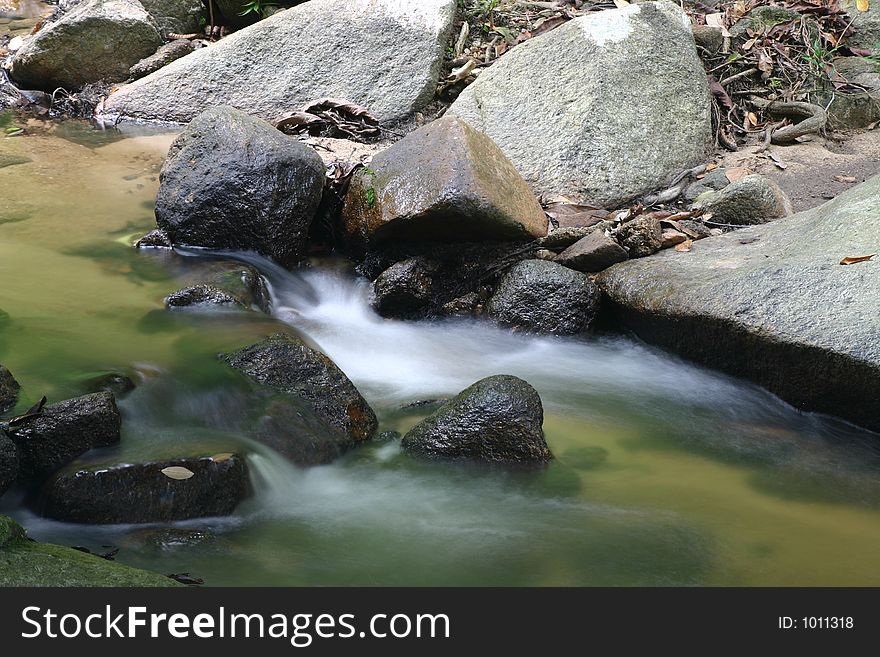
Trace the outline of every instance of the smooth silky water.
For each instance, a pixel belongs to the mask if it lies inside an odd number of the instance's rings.
[[[126,459],[246,449],[256,494],[233,517],[155,526],[80,526],[44,520],[21,508],[20,494],[8,493],[0,508],[23,522],[33,538],[101,550],[119,546],[118,561],[167,573],[187,572],[215,585],[879,585],[880,574],[880,438],[834,419],[801,413],[754,386],[699,368],[627,338],[559,339],[519,335],[477,321],[401,322],[379,319],[367,306],[368,286],[334,261],[291,274],[253,256],[239,256],[259,266],[272,284],[274,319],[252,313],[163,311],[162,298],[181,284],[176,272],[199,255],[136,252],[130,243],[150,228],[159,167],[173,135],[134,130],[100,132],[77,122],[29,125],[27,135],[0,139],[0,154],[31,160],[0,169],[0,359],[24,386],[19,412],[45,394],[54,402],[83,392],[86,379],[111,370],[133,371],[140,387],[120,403],[124,417],[122,445],[99,458]],[[485,375],[507,373],[523,377],[538,389],[545,404],[545,432],[557,460],[543,470],[525,471],[416,461],[401,453],[397,441],[366,445],[329,466],[302,469],[224,429],[231,380],[215,354],[257,340],[285,323],[324,348],[356,384],[380,416],[381,429],[407,430],[424,414],[412,402],[449,397]]]

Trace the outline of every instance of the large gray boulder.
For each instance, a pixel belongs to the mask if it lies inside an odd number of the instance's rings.
[[[98,392],[47,406],[39,413],[11,424],[0,424],[16,445],[19,459],[19,482],[26,484],[35,483],[57,470],[78,456],[93,448],[104,447],[118,443],[120,439],[121,419],[113,394],[109,392]]]
[[[59,87],[75,89],[97,81],[119,81],[127,78],[131,66],[156,51],[163,41],[156,22],[137,0],[88,0],[76,6],[57,21],[46,26],[26,41],[13,57],[11,75],[23,87],[52,91]]]
[[[172,32],[181,35],[202,32],[203,22],[206,17],[205,4],[200,0],[139,0],[144,9],[153,17],[163,37],[167,37]]]
[[[501,279],[486,306],[486,313],[501,324],[531,332],[559,335],[573,335],[586,331],[598,311],[600,295],[599,290],[586,274],[570,269],[558,263],[535,259],[530,259],[518,263],[509,269]]]
[[[212,456],[183,458],[157,461],[79,467],[71,466],[51,478],[42,489],[35,507],[41,515],[61,521],[98,524],[164,522],[203,517],[230,515],[251,492],[246,460],[238,454],[225,453]]]
[[[486,136],[456,117],[444,117],[417,130],[373,158],[369,166],[358,171],[352,178],[343,209],[343,220],[348,240],[357,243],[392,241],[422,242],[427,241],[459,242],[525,240],[543,237],[547,234],[548,220],[534,194],[501,150]]]
[[[498,375],[483,379],[472,385],[418,424],[404,436],[401,445],[406,452],[427,458],[476,460],[494,462],[534,463],[552,460],[552,455],[546,443],[543,432],[543,407],[538,393],[526,382],[514,376]]]
[[[880,321],[876,312],[880,304],[880,262],[876,259],[846,266],[839,264],[843,258],[880,253],[880,175],[819,207],[774,222],[695,242],[689,254],[668,250],[650,258],[618,264],[600,275],[599,283],[617,311],[622,325],[645,339],[708,365],[755,381],[801,409],[832,413],[877,431],[880,426]]]
[[[709,95],[705,72],[699,60],[687,16],[674,3],[663,1],[637,4],[582,16],[516,47],[480,75],[458,98],[449,111],[492,137],[533,187],[550,198],[561,196],[577,202],[590,202],[612,207],[665,185],[677,171],[704,161],[712,136]]]
[[[202,112],[172,144],[161,173],[155,212],[157,224],[175,244],[223,249],[250,250],[268,256],[285,266],[296,264],[302,257],[310,226],[321,199],[324,181],[324,166],[321,159],[311,148],[275,129],[267,123],[228,106],[222,106]]]
[[[341,98],[368,107],[385,124],[405,118],[433,99],[448,34],[451,30],[456,4],[455,0],[421,0],[417,2],[362,0],[311,0],[230,35],[210,48],[203,48],[110,95],[105,106],[106,112],[136,118],[187,122],[209,107],[226,103],[268,120],[322,97]]]
[[[0,414],[14,407],[17,402],[20,388],[20,384],[15,379],[9,370],[4,366],[0,364]]]

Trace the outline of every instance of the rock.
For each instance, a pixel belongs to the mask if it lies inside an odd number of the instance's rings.
[[[578,17],[551,31],[517,46],[486,70],[463,91],[449,110],[492,138],[536,191],[551,199],[560,195],[578,203],[592,203],[600,207],[618,207],[631,199],[665,186],[676,172],[704,161],[712,136],[709,93],[704,70],[699,60],[687,16],[671,2],[647,2]]]
[[[707,192],[698,197],[694,207],[712,215],[712,221],[735,225],[747,225],[765,223],[772,220],[791,215],[793,211],[788,197],[774,181],[762,175],[752,174],[732,183],[717,192]]]
[[[245,459],[241,455],[225,453],[213,456],[183,458],[132,464],[128,463],[82,467],[69,467],[52,477],[42,488],[36,509],[45,517],[67,522],[99,524],[165,522],[194,518],[230,515],[250,493],[248,469]]]
[[[623,326],[647,340],[707,365],[760,384],[798,408],[837,415],[876,431],[880,429],[880,354],[876,309],[880,303],[880,261],[874,260],[846,267],[838,264],[843,257],[876,253],[880,231],[880,176],[876,176],[820,207],[768,224],[746,228],[694,244],[690,253],[663,252],[652,258],[619,264],[600,275],[599,282]]]
[[[158,49],[155,53],[141,60],[130,68],[128,76],[132,79],[138,79],[156,71],[176,60],[195,51],[196,47],[192,41],[185,39],[178,39],[165,44]]]
[[[525,260],[511,267],[500,281],[486,307],[487,314],[500,323],[533,332],[566,335],[582,333],[587,329],[597,313],[599,302],[599,290],[586,275],[567,268],[557,263],[540,260]]]
[[[70,548],[34,542],[28,538],[23,528],[7,516],[0,516],[0,587],[54,587],[67,586],[90,587],[157,587],[180,586],[175,581],[163,575],[133,568]]]
[[[543,462],[553,459],[542,432],[543,408],[539,394],[526,382],[514,376],[499,375],[482,379],[468,388],[418,424],[404,436],[401,446],[408,453],[429,458],[478,460],[482,461],[528,463]]]
[[[19,462],[16,445],[7,437],[4,431],[0,428],[0,498],[16,481],[18,476]]]
[[[596,231],[596,226],[590,227],[572,227],[558,228],[554,230],[546,237],[540,241],[541,246],[547,249],[562,251]]]
[[[297,397],[306,401],[320,418],[347,435],[349,446],[371,439],[375,433],[378,425],[375,414],[354,385],[329,357],[294,336],[278,333],[260,342],[223,357],[228,364],[259,384]]]
[[[739,42],[744,42],[749,38],[748,29],[757,32],[761,32],[782,24],[800,20],[801,14],[786,7],[771,5],[765,5],[754,8],[732,26],[729,30],[732,40]]]
[[[118,443],[120,438],[121,418],[112,393],[100,392],[79,397],[44,407],[40,414],[5,428],[9,436],[17,446],[20,462],[19,482],[27,484],[35,483],[57,470],[78,456],[94,448],[107,446]]]
[[[373,305],[379,314],[386,317],[417,317],[423,314],[425,308],[431,304],[434,291],[433,278],[440,267],[437,263],[425,257],[414,257],[394,264],[380,275],[374,283]]]
[[[686,201],[693,202],[703,193],[711,191],[718,191],[729,185],[730,181],[727,177],[725,169],[716,169],[706,174],[702,179],[697,180],[689,185],[684,191],[682,196]]]
[[[309,229],[321,199],[324,180],[324,166],[319,156],[311,149],[292,137],[285,135],[268,124],[230,107],[216,107],[195,118],[172,145],[160,174],[160,185],[156,205],[156,220],[174,244],[224,249],[249,250],[271,257],[284,266],[296,264],[303,255]]]
[[[834,68],[841,77],[853,84],[861,87],[866,91],[858,93],[839,94],[830,83],[826,89],[819,89],[810,96],[810,101],[827,108],[828,124],[832,130],[850,130],[864,128],[880,120],[880,69],[876,58],[862,57],[838,57],[833,61]],[[880,50],[880,34],[876,45]]]
[[[470,292],[466,294],[451,300],[440,307],[440,314],[445,316],[470,317],[476,316],[481,312],[483,305],[487,299],[488,295],[481,294],[480,292]]]
[[[348,242],[359,245],[385,241],[410,242],[426,241],[459,242],[522,240],[543,237],[547,234],[547,218],[534,195],[513,166],[491,139],[454,117],[444,117],[417,130],[374,157],[371,163],[353,176],[344,204],[342,218]]]
[[[162,38],[155,22],[137,0],[88,0],[78,5],[55,22],[46,26],[25,42],[12,59],[11,75],[22,87],[40,89],[50,92],[59,87],[73,90],[93,82],[122,80],[128,77],[130,67],[162,46]]]
[[[614,240],[608,237],[604,233],[596,231],[572,245],[555,258],[556,262],[572,269],[583,272],[599,272],[619,262],[625,261],[628,257],[628,252]]]
[[[163,38],[167,38],[170,33],[182,34],[201,33],[206,16],[205,6],[201,0],[139,0],[144,9],[149,13],[158,26]]]
[[[637,258],[644,257],[654,254],[662,248],[663,241],[661,227],[659,221],[651,217],[639,216],[623,224],[617,231],[617,237],[620,243],[627,251],[630,258]]]
[[[880,51],[880,9],[875,2],[869,2],[867,11],[858,11],[856,0],[840,0],[839,5],[841,9],[845,10],[854,29],[854,33],[847,36],[846,41],[847,45],[851,47],[863,48],[872,50],[875,55]]]
[[[0,364],[0,413],[4,413],[14,407],[18,400],[20,385],[15,379],[9,370],[4,366]]]
[[[231,261],[218,261],[204,264],[199,273],[204,282],[193,284],[171,294],[164,300],[168,309],[213,306],[230,306],[244,310],[255,310],[268,313],[271,305],[271,299],[265,280],[256,268],[239,262]]]
[[[692,25],[692,31],[695,43],[698,47],[704,49],[709,55],[714,55],[722,49],[724,40],[723,32],[721,28],[705,25]]]
[[[84,388],[90,393],[109,392],[113,394],[115,398],[120,398],[133,391],[136,387],[134,381],[128,376],[119,372],[109,372],[94,377],[85,382]]]
[[[172,243],[165,231],[158,229],[151,231],[136,241],[133,247],[138,249],[145,248],[172,248]]]
[[[369,108],[386,125],[405,119],[432,100],[456,7],[456,0],[423,0],[409,3],[368,0],[311,0],[239,31],[115,92],[107,100],[104,111],[134,118],[186,122],[212,106],[228,104],[269,120],[323,97],[341,98]]]

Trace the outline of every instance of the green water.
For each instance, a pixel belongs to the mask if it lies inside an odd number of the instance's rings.
[[[82,393],[96,373],[120,370],[132,374],[140,387],[120,404],[125,418],[121,448],[94,457],[111,460],[240,448],[247,451],[256,493],[233,517],[160,526],[90,527],[46,521],[23,508],[15,492],[0,500],[0,511],[19,518],[35,538],[71,545],[119,547],[118,561],[163,572],[188,572],[212,585],[880,585],[880,440],[833,419],[801,414],[752,386],[707,372],[621,337],[578,341],[516,336],[481,323],[418,324],[380,321],[366,307],[363,284],[323,262],[307,273],[284,274],[261,261],[275,294],[275,319],[250,313],[166,313],[161,300],[191,274],[199,260],[131,250],[133,239],[151,229],[158,171],[172,135],[100,133],[80,124],[29,124],[24,136],[0,139],[0,157],[29,160],[0,168],[0,359],[24,386],[20,410],[45,394],[53,401]],[[350,375],[379,414],[383,429],[407,430],[420,414],[400,408],[411,401],[450,396],[482,376],[503,372],[521,376],[537,387],[545,403],[547,440],[558,459],[546,469],[534,473],[419,462],[402,455],[396,442],[366,446],[329,466],[300,470],[232,431],[228,413],[236,388],[214,355],[267,334],[281,323],[291,324],[317,342]]]

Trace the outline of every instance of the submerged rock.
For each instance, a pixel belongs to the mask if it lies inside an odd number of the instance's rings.
[[[455,117],[444,117],[417,130],[374,157],[371,163],[353,176],[346,198],[342,216],[348,241],[358,245],[386,241],[411,242],[462,242],[540,239],[547,234],[547,218],[531,190],[507,158],[489,138]]]
[[[163,575],[133,568],[70,548],[50,544],[36,543],[28,538],[23,528],[10,518],[0,515],[0,586],[6,587],[61,586],[102,587],[157,587],[180,586],[175,581]]]
[[[206,306],[230,306],[244,310],[256,310],[268,313],[271,305],[270,295],[264,279],[257,269],[247,264],[231,261],[206,262],[199,270],[203,282],[190,285],[169,295],[165,300],[166,307],[170,309]]]
[[[165,231],[159,229],[151,231],[136,241],[133,247],[138,249],[147,248],[172,248],[172,243]]]
[[[52,477],[42,489],[36,506],[41,515],[61,521],[98,524],[163,522],[202,517],[230,515],[250,493],[249,475],[245,459],[241,455],[228,453],[207,457],[191,457],[143,463],[96,466],[86,468],[70,467]]]
[[[129,77],[132,79],[138,79],[156,71],[176,60],[195,51],[196,47],[194,43],[187,39],[178,39],[163,45],[153,54],[141,60],[132,66],[129,71]]]
[[[20,464],[19,481],[26,484],[36,483],[85,452],[97,447],[103,447],[118,443],[120,439],[121,419],[113,394],[108,392],[98,392],[47,406],[37,415],[20,421],[13,426],[6,425],[6,431],[18,449]]]
[[[583,272],[599,272],[619,262],[625,261],[628,257],[627,251],[614,240],[608,237],[601,231],[595,231],[588,236],[581,239],[569,247],[555,258],[556,262],[572,269]]]
[[[560,335],[572,335],[586,331],[598,311],[600,293],[598,289],[586,275],[554,262],[536,259],[523,261],[510,268],[500,281],[486,307],[487,315],[505,325],[533,332]]]
[[[209,48],[203,48],[115,92],[106,101],[105,111],[135,118],[187,122],[211,106],[229,104],[269,120],[323,97],[341,98],[369,108],[384,125],[404,119],[432,100],[456,6],[455,0],[421,0],[417,2],[377,2],[373,0],[311,0],[235,32]]]
[[[15,406],[18,400],[20,385],[15,379],[9,370],[4,366],[0,364],[0,413],[4,413]]]
[[[689,18],[672,2],[646,2],[578,17],[549,32],[518,45],[490,67],[462,92],[449,110],[492,138],[535,190],[549,198],[561,196],[575,202],[592,202],[602,207],[613,207],[667,184],[671,175],[704,161],[712,137],[710,101],[705,72],[696,51]]]
[[[231,107],[221,106],[207,111],[195,118],[172,145],[160,174],[160,186],[156,203],[156,220],[174,244],[224,249],[249,250],[268,256],[285,266],[296,264],[303,255],[309,229],[321,199],[324,180],[324,166],[319,156],[311,149],[292,137],[285,135],[268,124]]]
[[[119,81],[128,77],[130,67],[156,51],[163,41],[156,23],[137,0],[86,0],[65,14],[57,21],[46,26],[26,41],[13,57],[11,72],[13,78],[24,87],[52,91],[59,87],[72,90],[97,81]]]
[[[84,387],[89,393],[108,392],[112,393],[117,398],[123,397],[134,390],[136,386],[133,380],[127,375],[120,372],[109,372],[93,377],[84,382]]]
[[[712,221],[735,225],[748,225],[765,223],[772,220],[791,215],[793,211],[791,203],[784,191],[772,180],[764,176],[755,174],[746,176],[716,192],[706,192],[698,197],[694,207],[712,215]]]
[[[876,309],[880,303],[880,263],[876,259],[847,266],[839,264],[844,257],[876,254],[880,232],[880,176],[876,176],[821,206],[785,219],[696,242],[688,254],[666,251],[651,258],[618,264],[601,274],[598,280],[624,327],[645,339],[707,365],[755,381],[802,410],[820,411],[840,416],[876,431],[880,426],[880,340]]]
[[[404,436],[401,446],[408,453],[429,458],[464,459],[497,462],[516,462],[527,463],[548,461],[553,458],[543,435],[543,407],[538,393],[526,382],[514,376],[500,375],[483,379],[472,385],[418,424]]]
[[[343,433],[349,447],[372,438],[378,426],[375,413],[354,385],[329,357],[308,345],[302,339],[286,334],[276,334],[258,343],[223,357],[228,364],[259,384],[296,397],[307,402],[318,416]]]
[[[16,445],[7,437],[4,431],[0,428],[0,497],[16,482],[18,476],[19,462]]]

